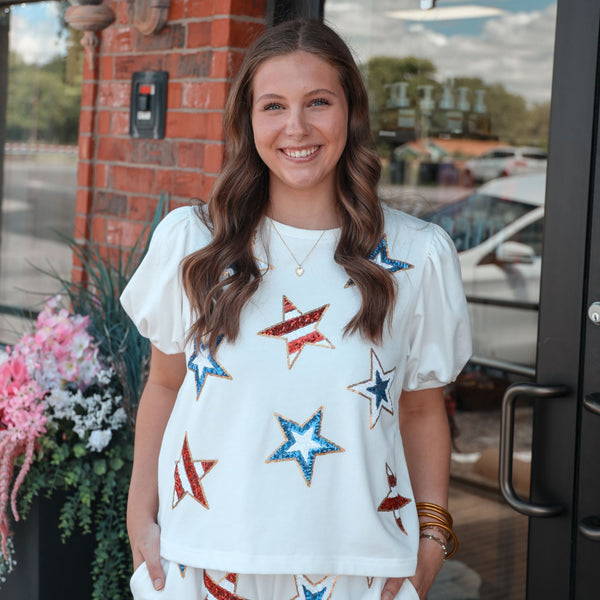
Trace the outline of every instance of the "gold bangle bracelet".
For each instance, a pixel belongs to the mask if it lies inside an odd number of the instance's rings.
[[[452,515],[446,509],[439,505],[433,503],[425,502],[417,502],[416,505],[417,511],[423,509],[427,511],[432,511],[439,514],[444,517],[451,527],[453,523]]]
[[[419,518],[427,518],[436,520],[437,522],[445,524],[451,527],[452,523],[440,517],[439,514],[434,513],[423,510],[418,510],[417,514]]]
[[[458,545],[458,541],[457,537],[452,528],[448,527],[447,525],[435,522],[429,522],[420,524],[420,530],[422,531],[428,527],[438,527],[448,532],[453,541],[453,545],[452,550],[448,553],[446,558],[450,558],[457,551]]]

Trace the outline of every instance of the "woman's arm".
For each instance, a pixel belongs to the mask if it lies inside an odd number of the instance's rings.
[[[413,489],[415,502],[431,502],[447,508],[448,498],[451,440],[442,387],[410,392],[403,391],[399,403],[399,420],[405,455]],[[425,598],[443,562],[444,556],[442,548],[433,540],[424,538],[420,540],[416,574],[411,579],[421,599]],[[392,578],[387,581],[382,593],[382,600],[390,600],[395,597],[404,579]]]
[[[183,381],[186,371],[185,354],[167,355],[152,346],[151,364],[147,383],[141,397],[136,420],[134,458],[127,508],[127,525],[133,557],[134,570],[145,560],[155,588],[160,590],[164,585],[164,573],[161,566],[159,550],[160,531],[157,523],[158,503],[158,457],[164,431],[169,418],[179,389]]]

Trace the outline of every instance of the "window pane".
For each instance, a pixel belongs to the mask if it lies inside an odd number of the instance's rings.
[[[440,224],[450,235],[457,246],[473,328],[475,358],[446,396],[454,440],[450,505],[461,544],[455,559],[446,563],[429,599],[525,600],[527,521],[503,503],[498,490],[498,447],[501,398],[507,386],[533,372],[535,360],[552,69],[557,0],[498,0],[462,2],[439,1],[433,10],[419,10],[418,0],[325,0],[325,17],[352,46],[370,95],[372,131],[384,166],[380,195],[392,205]],[[515,484],[522,497],[528,494],[532,407],[519,405],[516,412]]]
[[[71,252],[59,235],[73,236],[75,212],[78,128],[81,92],[82,51],[79,34],[66,28],[62,19],[65,4],[58,2],[45,2],[11,6],[9,12],[9,55],[0,59],[8,62],[8,87],[0,92],[7,94],[6,127],[0,143],[4,143],[3,186],[1,198],[2,217],[0,235],[0,341],[5,342],[13,340],[23,325],[14,319],[14,312],[23,309],[36,309],[47,295],[55,293],[60,287],[57,277],[69,279],[72,261]],[[55,273],[55,277],[47,275],[43,271]]]

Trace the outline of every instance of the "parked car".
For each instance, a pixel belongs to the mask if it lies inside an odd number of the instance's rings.
[[[440,225],[449,233],[458,249],[466,295],[476,301],[468,303],[473,329],[474,357],[514,363],[530,367],[534,366],[536,354],[537,324],[543,231],[545,188],[545,174],[501,178],[488,182],[468,196],[423,217]],[[495,306],[487,301],[519,303],[519,307]]]
[[[531,147],[499,147],[465,163],[465,176],[468,182],[483,182],[500,177],[546,172],[547,163],[547,153],[539,148]]]

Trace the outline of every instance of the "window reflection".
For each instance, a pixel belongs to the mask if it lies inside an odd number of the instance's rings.
[[[475,193],[461,201],[446,207],[435,213],[422,216],[427,220],[434,222],[444,228],[453,240],[459,252],[471,249],[479,245],[534,208],[536,206],[520,202],[512,201],[490,195]]]
[[[61,2],[38,2],[9,7],[7,14],[9,26],[9,53],[0,57],[8,71],[8,87],[0,92],[6,95],[6,125],[0,142],[4,145],[3,186],[0,196],[2,214],[0,236],[0,342],[11,342],[27,324],[17,318],[24,309],[36,309],[46,296],[54,293],[61,287],[57,277],[69,280],[72,266],[71,251],[59,236],[72,236],[75,216],[78,129],[81,92],[82,50],[79,33],[67,29],[62,18],[64,6]],[[56,276],[49,276],[41,271],[53,272]]]
[[[417,0],[325,0],[325,17],[353,47],[369,92],[372,130],[384,167],[380,195],[397,207],[437,223],[447,231],[457,247],[473,328],[475,359],[448,394],[447,403],[454,433],[450,506],[462,544],[455,559],[445,564],[429,599],[525,600],[527,521],[502,503],[497,489],[498,441],[501,396],[509,384],[534,374],[537,339],[537,312],[541,266],[552,68],[556,14],[556,0],[441,1],[431,10],[420,10]],[[516,433],[518,460],[529,461],[532,413],[529,406],[518,412]],[[528,479],[519,482],[526,494]],[[529,465],[523,464],[523,474],[529,473]]]

